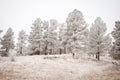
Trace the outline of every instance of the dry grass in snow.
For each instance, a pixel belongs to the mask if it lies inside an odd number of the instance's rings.
[[[103,57],[102,56],[101,61],[97,61],[93,59],[86,58],[74,59],[70,56],[72,55],[50,55],[46,56],[42,55],[43,56],[39,56],[35,55],[37,56],[23,56],[17,57],[15,58],[15,62],[11,62],[9,58],[6,57],[0,58],[0,80],[120,80],[120,77],[117,75],[120,75],[120,66],[117,66],[117,71],[114,67],[116,66],[110,61],[114,61],[109,58],[105,58]]]

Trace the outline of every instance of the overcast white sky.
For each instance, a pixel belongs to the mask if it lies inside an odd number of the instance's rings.
[[[108,32],[111,32],[113,27],[114,27],[114,23],[116,20],[120,20],[120,0],[0,0],[0,29],[4,30],[4,32],[9,28],[7,27],[11,27],[15,33],[16,36],[20,30],[23,29],[28,32],[31,30],[30,28],[35,19],[39,17],[43,20],[56,19],[59,21],[57,22],[65,22],[66,19],[68,14],[76,8],[82,12],[87,23],[90,24],[94,21],[96,17],[100,16],[104,21],[107,24]]]

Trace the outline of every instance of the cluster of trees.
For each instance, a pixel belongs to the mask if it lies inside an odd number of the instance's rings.
[[[84,19],[83,13],[76,9],[73,10],[73,11],[69,13],[65,23],[58,23],[58,21],[54,19],[52,19],[48,21],[41,20],[40,18],[37,18],[32,25],[30,34],[28,35],[25,34],[27,33],[23,30],[20,31],[18,37],[18,41],[16,45],[16,47],[14,44],[13,37],[14,33],[11,28],[9,28],[5,35],[2,37],[1,41],[1,45],[2,45],[1,49],[6,49],[1,52],[2,55],[8,55],[9,50],[14,48],[15,47],[15,51],[16,49],[18,55],[27,55],[25,54],[33,55],[38,54],[38,55],[57,54],[63,54],[70,53],[74,56],[73,57],[77,54],[84,54],[95,55],[97,60],[101,59],[99,57],[105,53],[107,54],[108,53],[112,50],[112,54],[113,54],[115,58],[118,57],[120,58],[120,21],[117,21],[115,27],[115,28],[112,33],[113,38],[114,36],[115,41],[112,47],[112,39],[109,34],[106,33],[107,29],[106,25],[103,20],[99,17],[97,17],[90,27],[89,29],[88,25]],[[116,54],[118,55],[115,55]]]

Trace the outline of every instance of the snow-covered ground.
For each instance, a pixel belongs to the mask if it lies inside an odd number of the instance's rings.
[[[39,55],[31,56],[23,56],[15,57],[15,61],[13,62],[10,61],[10,58],[6,57],[1,57],[0,60],[0,80],[104,80],[102,79],[107,80],[107,78],[102,78],[101,75],[102,77],[105,73],[105,69],[106,70],[115,66],[112,62],[113,60],[111,58],[107,57],[101,57],[101,61],[97,61],[94,59],[86,57],[83,57],[79,59],[73,59],[71,55],[69,54],[66,55],[50,55],[44,56],[46,55],[37,56]],[[120,70],[120,68],[118,65],[118,70]],[[115,78],[113,79],[108,79],[110,80],[114,80]],[[120,80],[119,76],[117,79]],[[117,73],[120,74],[120,72]],[[107,76],[106,74],[105,77]]]

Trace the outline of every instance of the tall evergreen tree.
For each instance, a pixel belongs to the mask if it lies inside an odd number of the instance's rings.
[[[109,47],[110,49],[111,43],[111,39],[109,35],[106,35],[107,28],[105,23],[104,23],[100,17],[97,17],[94,22],[90,28],[89,37],[89,47],[90,53],[95,54],[98,61],[100,59],[100,55],[103,53],[106,53],[106,50],[107,52]]]
[[[48,43],[49,41],[48,45],[48,49],[50,54],[54,54],[54,51],[57,47],[57,32],[56,31],[57,27],[58,23],[57,25],[57,20],[53,19],[52,20],[51,18],[50,23],[48,30]]]
[[[48,32],[49,25],[48,21],[43,21],[43,27],[44,31],[43,38],[44,46],[43,44],[44,50],[44,54],[47,55],[48,53],[48,42],[49,44],[48,37],[49,33]]]
[[[85,42],[84,39],[85,41],[85,35],[84,34],[86,30],[87,25],[84,19],[82,12],[80,12],[80,11],[76,9],[71,12],[69,14],[66,20],[67,26],[67,44],[69,44],[69,48],[68,46],[69,50],[70,51],[71,51],[74,57],[75,53],[79,53],[81,51],[86,47],[84,46]]]
[[[112,51],[111,50],[113,58],[116,59],[120,59],[120,21],[116,21],[115,23],[115,27],[113,31],[112,30],[112,35],[115,41],[113,44]]]
[[[17,46],[17,50],[18,48],[17,52],[21,55],[23,55],[25,50],[24,49],[26,48],[26,44],[27,36],[25,31],[23,30],[22,29],[19,33],[18,41]]]
[[[59,47],[60,51],[59,49],[60,53],[61,55],[63,51],[64,54],[66,54],[67,42],[67,38],[66,31],[67,33],[67,28],[66,24],[62,23],[64,24],[60,24],[59,33]]]
[[[32,28],[31,26],[32,31],[30,32],[29,39],[31,49],[30,47],[31,51],[32,49],[31,54],[41,54],[42,48],[43,50],[42,45],[42,38],[43,40],[42,31],[42,22],[40,18],[37,18],[34,22]]]
[[[10,49],[13,49],[14,47],[14,43],[13,39],[14,31],[13,33],[12,28],[9,28],[6,33],[3,37],[2,42],[1,40],[2,48],[6,50],[4,54],[2,55],[9,55],[9,53],[8,53]]]

